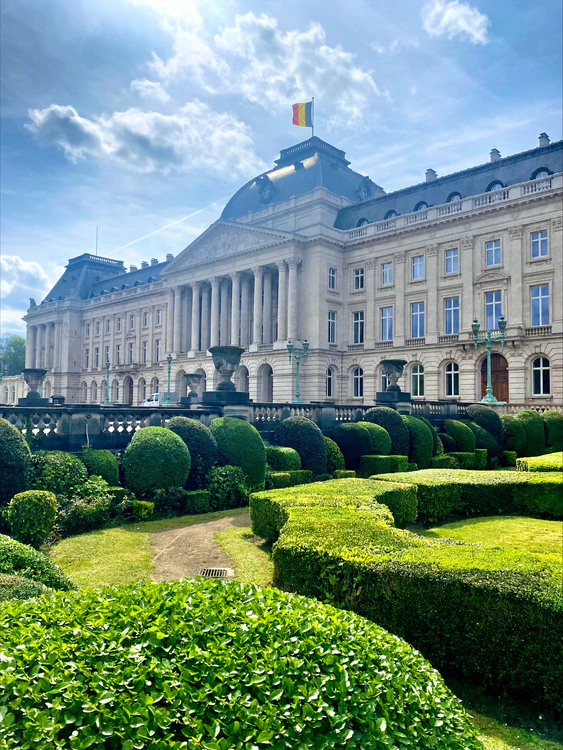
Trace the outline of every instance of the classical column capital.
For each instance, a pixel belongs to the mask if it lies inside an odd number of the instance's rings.
[[[376,268],[377,264],[377,260],[373,258],[372,259],[368,259],[366,263],[366,268],[371,270],[372,269]]]
[[[242,275],[240,271],[235,271],[230,274],[231,281],[234,283],[234,282],[242,280],[241,279]]]
[[[280,260],[276,262],[276,265],[279,271],[285,271],[287,266],[286,265],[286,260]]]
[[[561,231],[563,226],[563,221],[561,217],[557,217],[552,220],[552,229],[555,231]]]
[[[431,244],[433,245],[428,245],[426,248],[426,252],[429,258],[430,257],[434,257],[438,256],[439,248],[437,244]]]
[[[406,254],[403,250],[394,254],[394,261],[397,263],[404,263],[406,258]]]
[[[191,281],[193,282],[189,282],[189,285],[193,291],[197,291],[201,288],[202,282],[200,281]]]
[[[474,237],[472,236],[468,236],[470,237],[466,237],[462,238],[461,243],[461,249],[464,250],[472,250],[474,246]]]
[[[292,258],[292,259],[287,260],[287,264],[290,269],[295,269],[301,264],[301,260]]]
[[[218,288],[222,280],[222,278],[217,276],[214,276],[209,280],[212,287],[213,288]]]
[[[517,240],[522,239],[523,233],[523,226],[517,226],[519,227],[514,227],[510,228],[509,233],[510,239],[513,240]]]
[[[251,269],[254,276],[254,277],[263,276],[264,272],[264,268],[260,266],[256,266]]]

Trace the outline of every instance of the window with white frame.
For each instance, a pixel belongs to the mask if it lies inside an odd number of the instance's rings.
[[[131,364],[134,362],[134,346],[133,342],[129,342],[128,345],[128,363]]]
[[[99,347],[94,348],[94,366],[97,370],[99,367],[99,363],[100,365],[99,358]]]
[[[450,335],[459,334],[459,315],[460,309],[458,296],[445,299],[445,334]]]
[[[353,370],[353,397],[358,398],[363,397],[363,372],[362,368],[358,367]]]
[[[122,328],[122,318],[120,317],[118,317],[116,321],[116,328],[117,332],[121,332]]]
[[[424,396],[424,367],[420,364],[416,364],[412,366],[411,375],[411,392],[412,396],[419,397]]]
[[[162,311],[161,309],[157,309],[156,312],[156,325],[161,325],[162,323]]]
[[[114,400],[117,404],[119,401],[119,383],[118,381],[114,381]]]
[[[104,362],[107,363],[110,361],[110,347],[108,346],[104,346],[105,350],[104,354],[105,354]]]
[[[449,362],[445,368],[445,392],[446,396],[459,396],[459,365],[454,362]]]
[[[424,255],[412,257],[412,279],[415,280],[424,279]]]
[[[326,373],[326,398],[332,398],[333,396],[334,385],[333,381],[334,375],[332,368],[327,368]]]
[[[539,326],[546,326],[550,324],[550,305],[549,284],[544,284],[531,287],[531,323],[532,327]]]
[[[144,402],[147,398],[147,388],[146,381],[142,378],[139,382],[139,393],[140,401]]]
[[[353,313],[353,344],[364,344],[364,311],[357,311]]]
[[[393,262],[386,262],[382,264],[382,286],[393,285]]]
[[[135,329],[135,318],[134,314],[130,314],[129,317],[129,330],[131,331]]]
[[[534,258],[546,257],[548,254],[548,241],[547,230],[536,231],[531,233],[531,257]]]
[[[100,333],[100,321],[96,321],[95,326],[95,335],[99,335]]]
[[[550,361],[545,357],[536,357],[532,363],[532,373],[533,395],[550,395]]]
[[[501,244],[499,239],[495,240],[486,242],[486,266],[488,267],[501,265]]]
[[[388,376],[384,373],[386,372],[382,372],[381,375],[381,391],[385,392],[387,389],[389,385],[389,381]]]
[[[121,362],[121,344],[116,344],[115,351],[115,364],[120,366]]]
[[[148,327],[149,321],[149,315],[147,311],[143,312],[143,327]]]
[[[110,332],[110,319],[106,319],[105,324],[105,330],[106,334],[109,334]]]
[[[381,309],[381,341],[393,341],[393,307],[385,307]]]
[[[328,272],[328,289],[333,291],[337,289],[337,269],[333,267],[329,267]]]
[[[90,323],[86,323],[85,326],[85,336],[87,339],[90,335]]]
[[[498,321],[502,314],[502,291],[500,290],[485,293],[485,317],[487,330],[495,330],[498,326]]]
[[[158,362],[161,360],[161,340],[156,338],[155,343],[155,361]]]
[[[336,344],[336,318],[337,314],[336,311],[328,311],[328,344]]]
[[[424,338],[425,334],[425,303],[423,302],[411,303],[411,338]]]
[[[354,291],[359,291],[364,290],[365,278],[364,267],[354,269]]]
[[[89,349],[85,349],[84,356],[85,354],[84,358],[85,368],[87,369],[89,368],[90,358],[90,351]]]
[[[445,274],[455,273],[459,273],[459,252],[458,248],[453,248],[445,251]]]
[[[148,360],[148,342],[143,340],[142,345],[142,364],[146,364]]]

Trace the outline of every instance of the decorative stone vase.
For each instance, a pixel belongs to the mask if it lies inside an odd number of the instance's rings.
[[[202,373],[188,373],[184,376],[188,386],[190,390],[190,394],[193,394],[194,399],[198,397],[198,391],[197,391],[200,382],[203,377]]]
[[[221,375],[221,380],[217,386],[217,391],[236,391],[235,386],[231,379],[240,362],[241,357],[245,349],[238,346],[216,346],[209,348],[215,367]]]
[[[386,390],[389,391],[401,392],[401,390],[397,383],[402,374],[407,361],[399,359],[392,359],[388,360],[382,360],[381,363],[383,371],[387,378],[389,383]]]
[[[48,370],[40,368],[25,368],[22,372],[24,379],[30,390],[27,395],[27,399],[40,399],[39,389],[46,376]]]

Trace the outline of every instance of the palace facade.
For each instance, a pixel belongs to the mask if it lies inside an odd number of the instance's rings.
[[[377,391],[384,389],[381,360],[393,358],[408,361],[400,385],[416,399],[475,401],[482,398],[486,376],[485,349],[472,346],[472,322],[477,317],[481,331],[496,331],[501,314],[507,321],[505,345],[493,344],[492,366],[494,393],[500,400],[549,406],[563,401],[563,266],[561,205],[563,142],[552,143],[544,133],[535,149],[503,158],[494,148],[487,163],[442,177],[429,168],[422,183],[390,193],[351,169],[344,152],[315,137],[282,151],[271,170],[249,181],[230,199],[220,218],[179,254],[125,268],[122,261],[85,254],[70,259],[62,276],[40,305],[31,300],[27,316],[27,367],[47,368],[43,396],[63,395],[69,403],[101,403],[105,398],[107,361],[109,365],[109,398],[114,403],[142,404],[151,393],[167,389],[167,355],[172,355],[171,390],[186,394],[185,373],[202,373],[201,389],[212,389],[217,377],[207,348],[220,344],[238,344],[246,349],[234,381],[257,402],[291,402],[295,391],[295,364],[289,362],[287,344],[309,343],[308,359],[301,362],[301,395],[304,401],[372,404]]]

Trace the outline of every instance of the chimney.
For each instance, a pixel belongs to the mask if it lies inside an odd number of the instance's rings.
[[[497,148],[493,148],[490,152],[490,162],[495,162],[500,160],[501,159],[501,155]]]
[[[154,258],[151,258],[150,265],[153,266],[157,265],[159,263],[158,259]]]
[[[142,269],[148,268],[149,267],[149,263],[145,261],[142,261],[141,266]]]
[[[166,262],[169,262],[173,260],[174,259],[174,255],[170,253],[166,254]]]
[[[548,135],[544,132],[542,132],[539,136],[539,147],[544,147],[550,145],[550,139]]]
[[[427,169],[425,173],[426,182],[428,182],[433,181],[437,179],[437,174],[435,170],[431,169]]]
[[[135,265],[130,265],[129,270],[129,272],[133,272],[138,270],[137,266]]]

